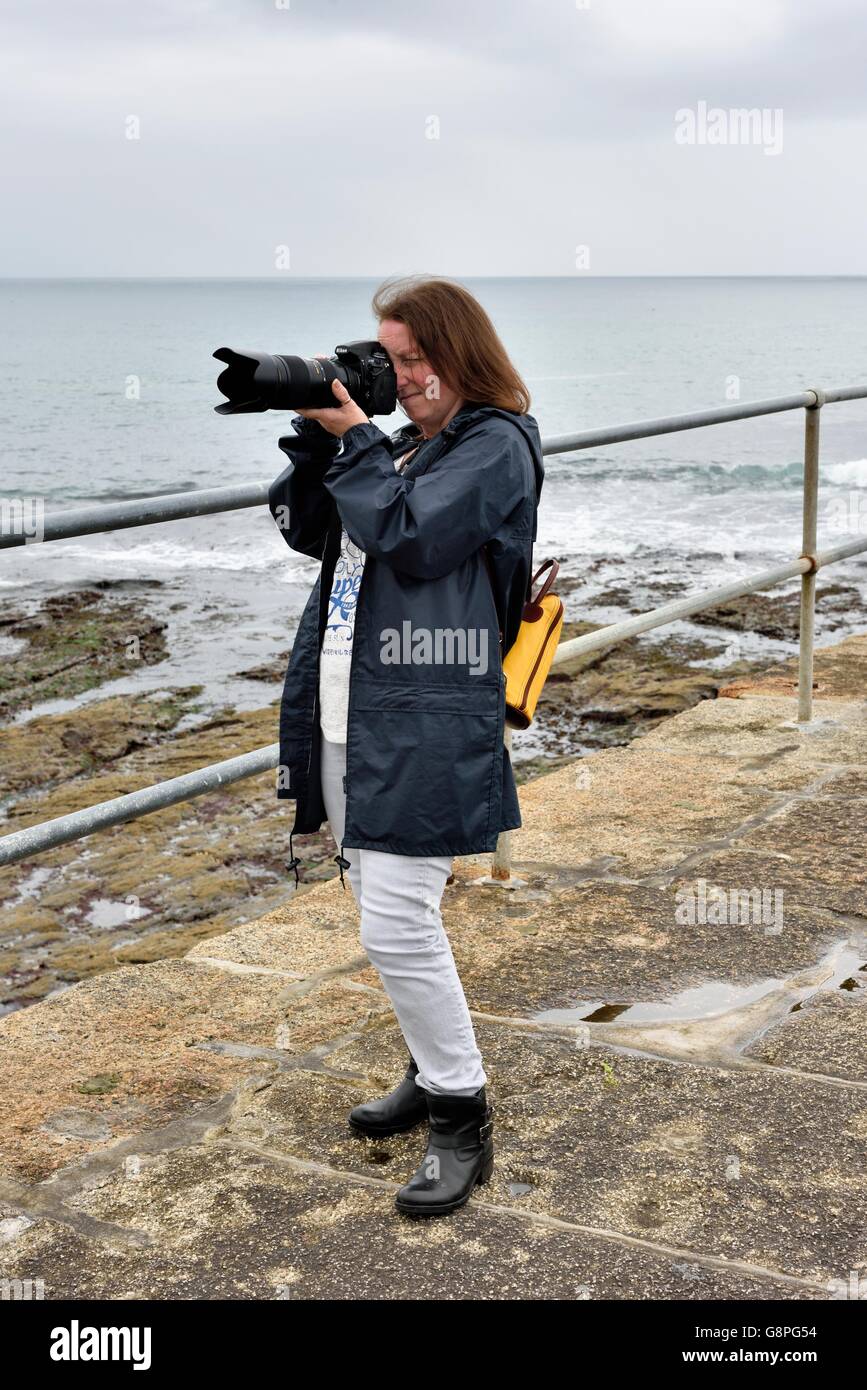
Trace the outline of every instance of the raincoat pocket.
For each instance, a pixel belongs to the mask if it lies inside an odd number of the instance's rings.
[[[364,786],[364,801],[357,806],[364,825],[363,846],[399,853],[402,846],[411,845],[414,853],[431,856],[473,853],[480,839],[488,839],[492,813],[499,813],[500,779],[493,780],[492,771],[500,766],[497,743],[502,741],[502,724],[495,710],[487,713],[449,701],[457,692],[442,691],[437,708],[410,706],[404,701],[394,707],[353,705],[360,717],[355,734],[350,729],[347,756],[351,811],[351,786]],[[354,823],[347,823],[343,844],[352,846],[360,836]],[[498,805],[491,805],[494,791]]]

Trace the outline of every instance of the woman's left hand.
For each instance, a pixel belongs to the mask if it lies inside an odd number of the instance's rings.
[[[336,406],[320,409],[299,409],[295,412],[303,417],[316,421],[330,433],[339,437],[354,425],[366,423],[370,423],[369,419],[349,394],[346,387],[335,378],[332,382],[332,391],[336,399]]]

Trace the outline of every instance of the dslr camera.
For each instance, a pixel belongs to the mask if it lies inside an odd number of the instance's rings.
[[[387,352],[378,341],[359,340],[337,346],[331,358],[312,358],[219,348],[212,356],[227,365],[218,377],[217,387],[228,400],[213,407],[220,414],[260,412],[270,409],[285,410],[338,408],[331,386],[333,379],[339,380],[367,416],[390,415],[396,409],[397,391],[396,375]]]

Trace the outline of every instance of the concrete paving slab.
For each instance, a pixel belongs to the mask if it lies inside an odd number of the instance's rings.
[[[199,943],[188,952],[186,958],[212,957],[239,963],[285,970],[304,976],[342,968],[361,954],[357,920],[357,906],[349,884],[344,891],[338,879],[332,879],[298,896],[291,896],[288,901],[259,920]]]
[[[0,1030],[0,1107],[6,1118],[0,1130],[0,1172],[33,1180],[100,1149],[113,1140],[155,1128],[225,1093],[251,1068],[250,1055],[263,1048],[289,1060],[392,1011],[386,998],[341,987],[328,979],[312,989],[282,973],[230,972],[198,961],[170,960],[116,970],[80,983],[71,990],[8,1016]],[[223,1043],[232,1043],[235,1053],[220,1050]]]
[[[685,893],[700,880],[728,894],[756,890],[782,894],[784,919],[794,919],[798,913],[812,909],[829,914],[836,914],[849,921],[865,918],[865,894],[863,864],[842,861],[848,857],[844,847],[839,857],[827,847],[805,844],[797,846],[789,842],[785,850],[756,844],[752,848],[747,842],[737,848],[698,856],[690,861],[690,872],[675,881],[674,888]]]
[[[814,700],[812,722],[797,724],[797,700],[792,698],[748,694],[737,700],[704,701],[640,736],[638,743],[648,750],[655,749],[688,754],[698,749],[711,753],[732,755],[746,760],[791,752],[808,767],[853,764],[867,765],[867,705],[864,700]]]
[[[836,989],[820,993],[792,1008],[781,1021],[744,1049],[744,1055],[780,1067],[797,1068],[803,1071],[858,1080],[867,1085],[867,958],[863,969],[848,977]]]
[[[862,907],[867,906],[867,799],[853,798],[816,797],[808,802],[791,803],[764,824],[751,830],[739,839],[739,846],[745,850],[758,849],[780,855],[789,863],[796,864],[810,877],[840,891],[859,895]]]
[[[483,1198],[509,1208],[639,1237],[820,1282],[845,1277],[867,1260],[867,1231],[858,1217],[867,1149],[867,1090],[833,1088],[775,1071],[683,1065],[482,1023],[476,1027],[495,1110],[496,1167]],[[347,1128],[347,1110],[371,1095],[360,1082],[300,1071],[275,1076],[269,1084],[243,1097],[213,1136],[244,1139],[270,1151],[306,1158],[367,1177],[384,1176],[404,1183],[424,1156],[425,1130],[375,1141],[357,1137]],[[369,1034],[331,1056],[331,1065],[357,1077],[382,1039]]]
[[[395,1185],[387,1181],[354,1182],[341,1173],[300,1169],[252,1148],[209,1145],[158,1156],[133,1179],[116,1176],[70,1205],[69,1222],[39,1221],[4,1248],[4,1272],[7,1278],[43,1279],[45,1299],[419,1300],[662,1299],[693,1300],[823,1300],[831,1297],[828,1289],[694,1258],[691,1253],[657,1248],[650,1242],[612,1240],[557,1222],[526,1218],[475,1198],[449,1218],[418,1223],[393,1210]],[[86,1237],[73,1223],[87,1218],[116,1222],[148,1239],[145,1246]]]
[[[752,766],[703,752],[659,757],[657,752],[644,749],[640,738],[624,749],[606,750],[527,783],[520,791],[524,825],[519,833],[520,854],[524,860],[577,865],[601,865],[618,874],[633,877],[674,865],[708,839],[731,833],[749,818],[776,805],[781,792],[806,786],[815,776],[815,770],[788,756],[768,760],[755,758]]]

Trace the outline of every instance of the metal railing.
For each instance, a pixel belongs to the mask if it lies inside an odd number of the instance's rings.
[[[819,429],[820,412],[825,404],[867,398],[867,385],[812,390],[787,396],[549,437],[542,444],[543,454],[559,454],[799,409],[805,410],[802,548],[798,558],[742,579],[691,595],[559,644],[551,669],[581,655],[613,645],[645,631],[682,619],[729,599],[771,588],[801,574],[798,722],[809,722],[812,714],[813,652],[816,572],[824,566],[867,550],[867,536],[817,552]],[[279,765],[279,742],[0,838],[0,865],[15,863],[52,848],[210,792]],[[266,504],[269,484],[261,482],[56,512],[45,519],[38,541],[28,540],[21,533],[0,534],[0,548],[57,540]],[[511,830],[500,833],[489,877],[479,881],[509,886]],[[505,742],[510,747],[512,730],[506,725]]]

